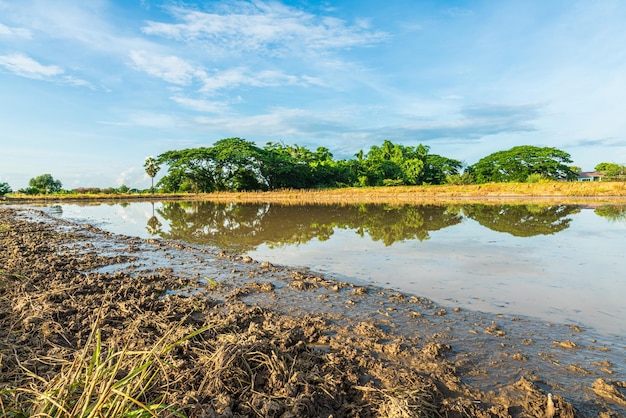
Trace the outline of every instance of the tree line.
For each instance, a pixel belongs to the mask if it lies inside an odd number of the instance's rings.
[[[328,148],[322,147],[312,150],[303,146],[272,142],[260,147],[251,141],[239,138],[226,138],[215,142],[213,146],[171,150],[145,160],[144,169],[152,181],[150,191],[155,192],[154,177],[165,166],[166,174],[156,183],[156,189],[163,193],[267,190],[416,185],[467,184],[495,182],[535,182],[547,180],[566,181],[575,179],[581,169],[571,165],[572,159],[567,152],[552,147],[519,146],[493,153],[468,166],[457,160],[432,153],[427,145],[407,146],[386,140],[380,145],[371,146],[367,152],[361,150],[350,159],[335,159]],[[29,187],[17,191],[26,194],[48,194],[62,192],[62,184],[48,173],[29,180]],[[626,166],[604,162],[596,165],[595,170],[605,173],[604,180],[625,180]],[[126,193],[139,191],[123,186],[119,188],[74,188],[73,193]],[[0,182],[0,196],[12,192],[8,184]]]
[[[302,146],[271,142],[262,147],[241,138],[227,138],[218,141],[211,147],[192,148],[165,152],[152,161],[158,167],[165,165],[168,171],[158,182],[157,187],[164,192],[198,192],[297,189],[334,188],[343,187],[460,184],[495,182],[519,182],[547,180],[572,180],[577,176],[579,169],[569,165],[572,161],[569,154],[555,148],[527,146],[521,146],[491,154],[470,167],[457,160],[432,153],[426,145],[406,146],[386,140],[379,146],[374,144],[367,152],[361,150],[351,159],[335,160],[331,152],[325,147],[319,147],[314,151]]]

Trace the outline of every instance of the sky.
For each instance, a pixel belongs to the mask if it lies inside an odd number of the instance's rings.
[[[105,0],[0,0],[0,180],[16,190],[27,186],[29,179],[48,172],[67,189],[79,187],[117,187],[148,188],[151,183],[143,168],[144,159],[169,150],[209,146],[221,138],[240,137],[264,146],[269,141],[309,147],[326,146],[338,160],[387,140],[409,146],[425,144],[431,152],[471,164],[492,153],[519,145],[554,147],[570,153],[574,164],[589,172],[600,162],[626,163],[626,2],[619,0],[477,0],[469,1],[419,0],[263,1]]]

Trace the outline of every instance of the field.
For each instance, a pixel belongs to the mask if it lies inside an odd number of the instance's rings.
[[[383,288],[355,286],[301,269],[291,269],[172,242],[117,236],[87,225],[77,225],[49,217],[27,208],[0,208],[0,369],[0,415],[17,417],[40,416],[71,417],[103,416],[276,417],[529,417],[616,417],[626,413],[626,382],[623,378],[619,347],[604,344],[584,329],[565,324],[535,324],[523,319],[483,314],[437,305],[427,299]],[[432,186],[196,195],[150,196],[146,198],[317,203],[458,201],[546,200],[591,202],[626,199],[622,183],[543,183],[444,187]]]
[[[613,201],[626,198],[626,182],[540,182],[538,183],[492,183],[476,185],[410,186],[347,188],[310,190],[285,190],[265,192],[219,192],[204,194],[66,194],[41,196],[9,195],[8,202],[15,202],[94,200],[201,200],[251,202],[344,203],[378,202],[393,203],[410,203],[430,201],[447,202],[457,202],[514,201],[519,202],[523,201],[554,200],[566,203],[597,201]]]

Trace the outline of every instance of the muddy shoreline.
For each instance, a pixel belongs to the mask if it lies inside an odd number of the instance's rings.
[[[175,242],[147,240],[111,234],[88,225],[72,224],[26,208],[0,208],[0,407],[5,411],[28,411],[36,397],[17,387],[45,387],[64,367],[62,360],[71,361],[87,342],[95,325],[101,330],[104,345],[123,343],[136,348],[150,347],[171,330],[179,338],[204,327],[210,328],[168,354],[175,368],[162,379],[171,383],[157,385],[144,396],[161,399],[184,416],[267,416],[278,417],[315,416],[352,417],[389,416],[505,417],[548,416],[615,417],[626,416],[624,341],[610,341],[573,325],[533,323],[531,319],[489,315],[436,304],[426,299],[382,288],[358,286],[302,269],[292,269]]]

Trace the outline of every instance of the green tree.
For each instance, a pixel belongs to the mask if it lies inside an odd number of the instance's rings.
[[[603,162],[595,166],[595,171],[604,173],[604,180],[615,180],[624,181],[626,178],[626,166],[614,163]]]
[[[0,182],[0,196],[3,196],[7,194],[12,192],[12,190],[8,183],[4,182]]]
[[[253,142],[238,138],[225,138],[216,142],[212,148],[214,159],[216,165],[215,170],[216,181],[218,190],[240,191],[247,190],[266,190],[269,186],[266,176],[268,167],[264,166],[265,158],[265,154],[263,150],[256,146]]]
[[[62,184],[59,180],[55,180],[51,174],[43,174],[39,176],[31,179],[30,178],[29,185],[31,189],[37,189],[41,193],[47,194],[52,193],[59,193],[62,189]]]
[[[530,174],[539,174],[550,180],[560,180],[573,179],[577,174],[567,164],[572,162],[569,154],[556,148],[528,146],[517,146],[505,151],[498,151],[483,158],[468,169],[478,183],[495,182],[525,182]]]
[[[154,157],[151,156],[146,158],[144,162],[144,166],[146,173],[150,176],[151,180],[151,193],[154,193],[154,178],[160,169],[160,166],[158,162]]]
[[[277,189],[294,188],[296,189],[313,187],[315,180],[312,168],[310,164],[312,159],[312,154],[307,148],[296,145],[294,146],[289,146],[282,143],[268,142],[264,148],[266,152],[265,156],[264,175],[268,183],[269,189]]]
[[[424,169],[426,157],[428,153],[428,147],[421,145],[414,147],[395,144],[386,139],[381,146],[372,146],[363,159],[362,152],[357,153],[358,165],[359,171],[357,176],[361,185],[377,186],[378,185],[412,185],[421,184],[423,180]]]
[[[435,154],[427,154],[425,159],[423,181],[424,183],[437,185],[444,184],[447,182],[448,177],[453,176],[458,176],[461,168],[463,167],[463,163],[457,160],[452,159]]]
[[[205,147],[168,151],[156,157],[159,164],[166,164],[168,168],[168,174],[161,178],[157,185],[165,192],[192,191],[198,193],[213,192],[216,188],[216,166],[213,149]]]

